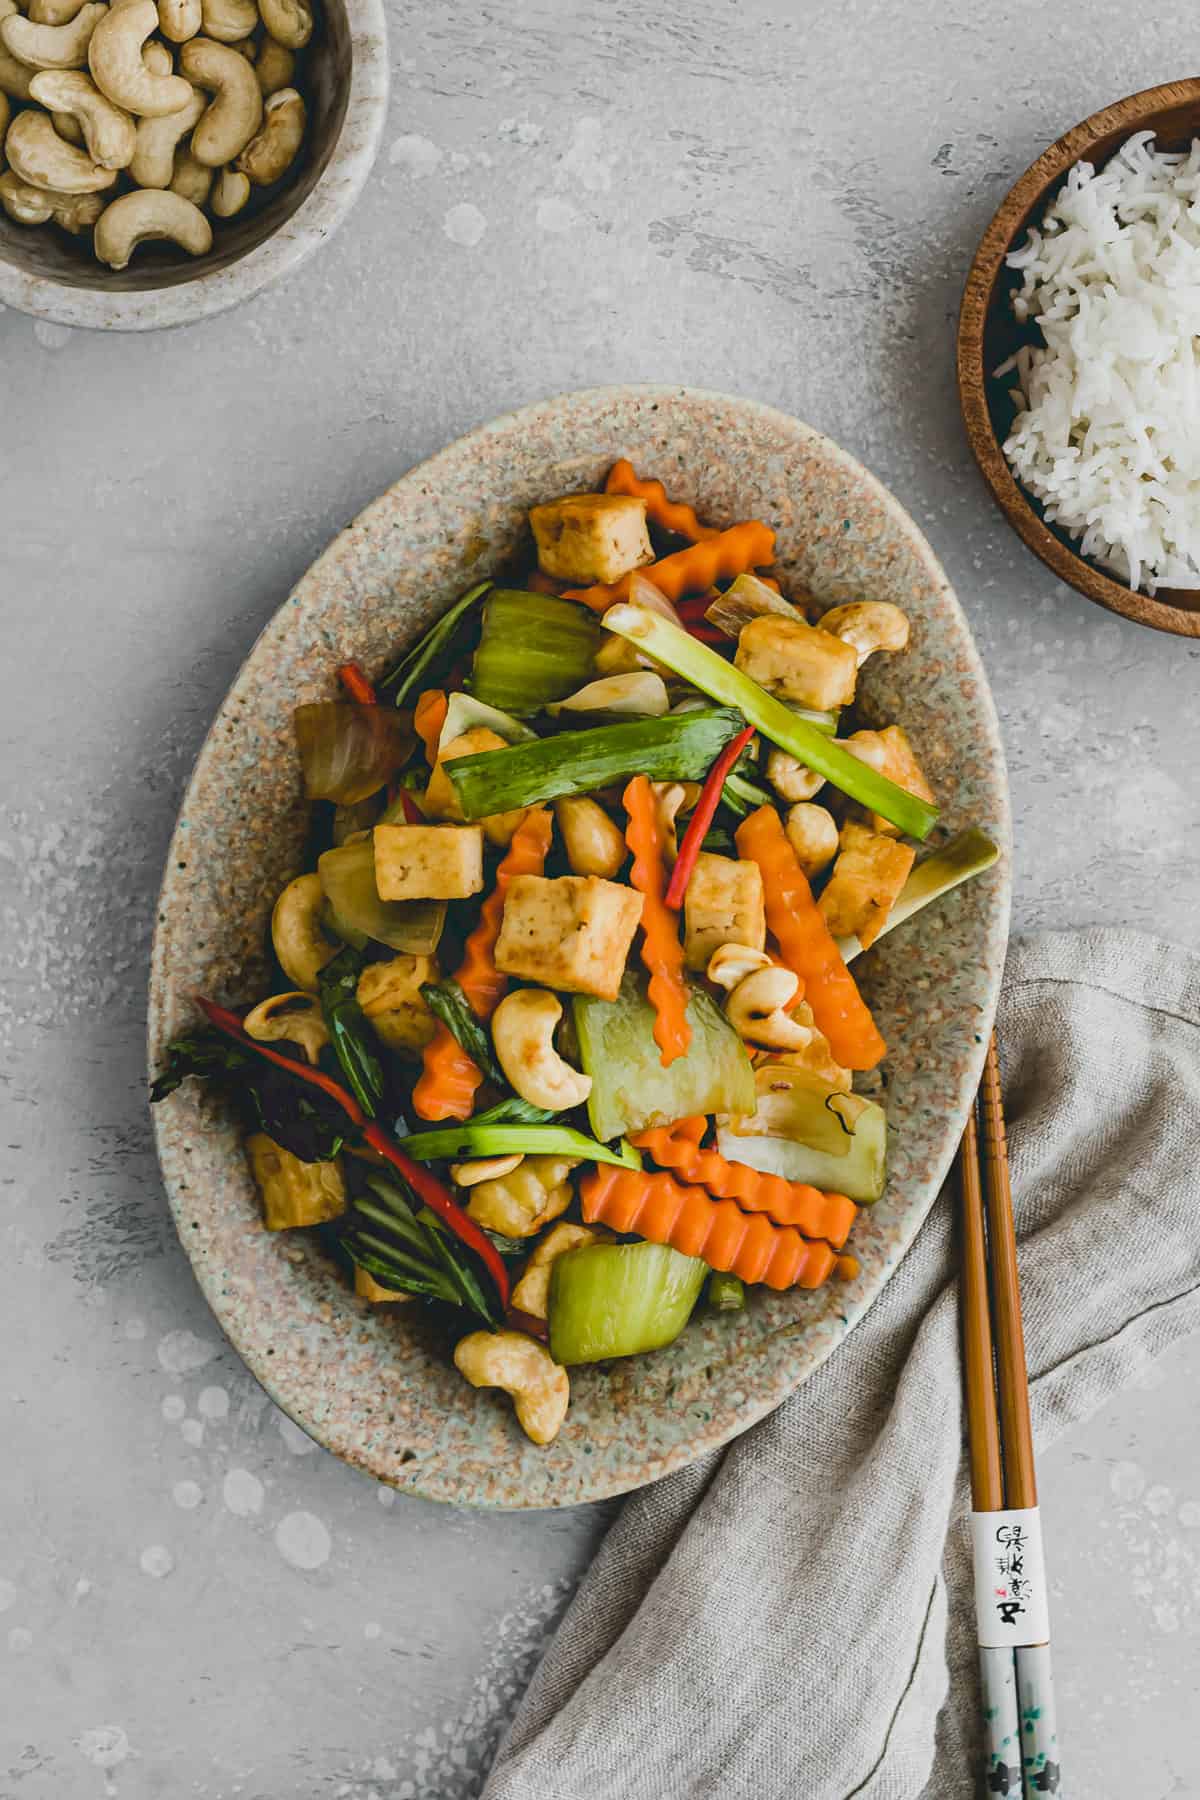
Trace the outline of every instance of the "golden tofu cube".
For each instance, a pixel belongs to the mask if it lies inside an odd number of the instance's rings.
[[[380,1283],[363,1267],[356,1265],[354,1273],[354,1291],[357,1296],[374,1304],[391,1303],[406,1303],[412,1298],[408,1294],[387,1288]]]
[[[444,767],[445,763],[458,757],[506,749],[510,747],[499,735],[488,727],[480,726],[471,729],[450,741],[441,750],[427,786],[423,803],[425,812],[434,818],[462,822],[463,814],[459,797]],[[526,809],[521,808],[487,817],[479,821],[489,841],[504,846],[508,844],[525,815]]]
[[[247,1139],[246,1146],[253,1176],[261,1192],[266,1228],[273,1231],[318,1225],[341,1215],[346,1207],[345,1187],[340,1164],[337,1160],[307,1164],[263,1133],[255,1133]]]
[[[501,929],[494,954],[498,970],[564,992],[591,994],[609,1000],[617,998],[628,952],[641,917],[643,897],[630,887],[597,877],[567,876],[554,879],[522,874],[508,884]]]
[[[463,898],[483,889],[483,834],[480,826],[381,824],[373,829],[376,887],[382,901]]]
[[[700,851],[684,899],[684,944],[687,967],[696,970],[705,970],[714,951],[728,942],[763,950],[766,932],[763,882],[757,863]]]
[[[552,579],[579,585],[616,582],[626,573],[655,559],[647,528],[645,502],[634,497],[602,494],[571,495],[531,510],[530,519],[536,542],[540,570]]]
[[[436,1021],[420,992],[422,984],[438,980],[438,966],[431,956],[399,953],[387,961],[369,964],[363,969],[357,984],[356,997],[366,1017],[385,1046],[397,1052],[419,1051],[431,1040],[436,1028]]]
[[[779,698],[825,712],[849,703],[854,697],[858,664],[854,646],[801,620],[765,614],[746,623],[739,635],[735,666]]]
[[[864,949],[874,942],[911,871],[916,850],[872,829],[850,820],[841,828],[839,853],[818,905],[833,936],[857,936]]]

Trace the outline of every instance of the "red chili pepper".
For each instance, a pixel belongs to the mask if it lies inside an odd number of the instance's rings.
[[[367,679],[358,665],[353,662],[347,662],[339,667],[337,671],[338,676],[351,699],[361,704],[368,705],[377,704],[377,696],[374,687]]]
[[[685,622],[685,627],[690,635],[701,642],[718,648],[726,646],[731,642],[728,635],[719,627],[705,621]]]
[[[689,623],[703,621],[707,611],[714,601],[714,595],[711,590],[705,594],[683,598],[675,603],[677,613],[682,620]]]
[[[708,772],[697,805],[685,832],[664,898],[667,906],[678,910],[681,906],[704,839],[711,825],[720,801],[725,780],[754,735],[754,726],[748,726],[726,745]]]
[[[327,1095],[343,1109],[352,1123],[362,1129],[364,1140],[402,1173],[406,1181],[426,1205],[441,1217],[458,1238],[482,1259],[495,1281],[503,1307],[507,1308],[510,1290],[509,1276],[504,1262],[482,1229],[465,1214],[442,1184],[395,1145],[379,1125],[368,1122],[356,1099],[340,1084],[320,1070],[295,1061],[250,1037],[235,1014],[198,995],[196,1002],[214,1027]]]
[[[547,1321],[515,1308],[509,1308],[506,1315],[506,1323],[512,1328],[534,1337],[544,1342],[548,1341],[549,1334]]]
[[[421,824],[425,823],[425,817],[411,793],[402,787],[399,791],[399,796],[406,821],[410,824]]]

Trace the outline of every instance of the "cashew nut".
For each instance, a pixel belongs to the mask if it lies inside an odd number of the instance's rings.
[[[131,164],[136,144],[136,127],[133,118],[106,98],[84,71],[48,71],[37,74],[31,83],[31,97],[55,113],[67,115],[81,127],[87,150],[93,162],[103,168],[120,169]],[[62,134],[56,116],[55,127]]]
[[[259,22],[258,8],[254,0],[202,0],[203,31],[210,39],[229,44],[236,43],[249,37]]]
[[[249,178],[237,170],[226,168],[218,172],[210,198],[211,211],[219,218],[229,218],[235,216],[248,202],[251,190]]]
[[[192,154],[214,168],[233,162],[254,136],[262,122],[263,102],[253,67],[231,47],[198,37],[183,46],[180,58],[181,71],[187,79],[215,96],[192,134]]]
[[[787,837],[806,877],[811,880],[821,873],[834,859],[838,850],[838,826],[832,814],[822,806],[804,803],[792,806],[787,815],[785,827]]]
[[[859,667],[876,651],[900,651],[906,647],[909,639],[909,619],[899,607],[887,602],[858,602],[836,606],[825,613],[818,621],[820,628],[842,639],[855,649]]]
[[[47,113],[29,110],[15,116],[6,134],[5,151],[12,169],[20,178],[36,187],[72,194],[95,193],[111,187],[117,180],[117,170],[97,166],[86,153],[65,142],[56,132]]]
[[[785,1050],[804,1048],[809,1042],[808,1032],[792,1020],[785,1009],[795,997],[799,985],[798,978],[792,970],[774,965],[750,973],[734,988],[725,1004],[726,1017],[741,1038],[766,1047]]]
[[[835,1061],[827,1038],[816,1026],[812,1011],[807,1001],[799,1001],[788,1014],[791,1024],[804,1041],[785,1051],[774,1049],[754,1053],[755,1068],[768,1063],[777,1068],[781,1065],[800,1069],[816,1077],[838,1092],[850,1092],[852,1085],[852,1073]]]
[[[27,10],[27,17],[35,23],[57,26],[71,22],[81,10],[84,0],[30,0]]]
[[[678,854],[677,833],[677,819],[679,814],[693,809],[699,796],[699,784],[692,782],[660,782],[650,783],[659,827],[663,837],[663,853],[667,861],[673,864]]]
[[[172,54],[166,45],[156,40],[151,40],[145,44],[142,52],[144,65],[155,75],[168,75],[174,72],[174,63]],[[118,5],[128,4],[128,0],[113,0],[113,4]]]
[[[14,99],[29,100],[29,84],[35,72],[6,49],[0,33],[0,91]],[[16,0],[0,0],[0,26],[8,19],[19,15]]]
[[[324,896],[319,874],[311,873],[295,878],[281,893],[273,910],[271,930],[275,954],[284,972],[297,988],[316,994],[320,969],[336,954],[336,946],[326,938],[320,928],[319,918]]]
[[[178,194],[156,190],[136,190],[123,195],[108,207],[97,222],[93,242],[97,258],[115,270],[125,269],[136,247],[147,241],[171,240],[194,256],[205,255],[212,247],[211,225],[198,207]]]
[[[88,64],[94,81],[111,102],[140,117],[160,117],[181,110],[191,99],[190,83],[173,74],[156,72],[148,53],[143,57],[143,47],[158,25],[158,11],[154,0],[120,0],[97,25],[88,48]]]
[[[0,88],[0,163],[2,163],[5,138],[11,115],[11,106],[7,95]]]
[[[322,1049],[330,1043],[329,1034],[319,1002],[313,995],[296,990],[276,995],[261,1002],[244,1018],[243,1027],[249,1036],[261,1042],[290,1041],[301,1047],[310,1065],[317,1066]]]
[[[824,777],[809,768],[798,759],[779,749],[772,748],[767,758],[766,775],[768,781],[782,799],[791,802],[810,800],[824,784]]]
[[[214,178],[214,171],[196,159],[189,149],[184,149],[177,156],[169,191],[182,197],[198,207],[203,207],[208,199]]]
[[[449,1165],[451,1178],[459,1188],[469,1188],[485,1181],[500,1179],[515,1170],[523,1160],[523,1153],[479,1158]]]
[[[110,10],[103,0],[87,0],[72,20],[61,25],[39,24],[18,14],[0,22],[0,39],[11,54],[35,69],[81,69],[87,64],[90,40]]]
[[[558,1112],[583,1103],[591,1092],[592,1078],[572,1068],[554,1049],[553,1033],[562,1015],[562,1006],[557,996],[546,989],[530,988],[512,991],[500,1003],[492,1019],[493,1044],[503,1072],[516,1092],[529,1103]]]
[[[554,802],[555,816],[563,841],[569,866],[575,874],[610,879],[616,875],[626,859],[627,846],[622,832],[595,800],[584,796],[561,797]]]
[[[264,98],[293,84],[296,62],[295,54],[269,35],[264,39],[258,52],[255,64],[256,77]]]
[[[577,1165],[576,1159],[551,1155],[526,1155],[515,1169],[506,1174],[478,1182],[471,1188],[467,1209],[470,1217],[477,1223],[504,1236],[521,1239],[534,1236],[569,1207],[574,1195],[569,1175]]]
[[[438,966],[431,956],[400,952],[388,960],[367,965],[359,977],[356,993],[357,1000],[378,1036],[387,1047],[402,1054],[420,1051],[433,1038],[437,1023],[421,991],[423,984],[438,980]]]
[[[454,1351],[455,1365],[473,1387],[496,1387],[510,1394],[514,1402],[517,1420],[528,1437],[539,1446],[551,1443],[561,1427],[569,1405],[570,1387],[567,1371],[553,1361],[548,1350],[528,1335],[507,1329],[497,1333],[477,1331],[460,1341]]]
[[[542,1319],[547,1318],[551,1268],[556,1259],[570,1250],[608,1240],[608,1234],[583,1225],[563,1221],[553,1226],[535,1248],[512,1292],[511,1300],[514,1307],[532,1317]]]
[[[304,100],[294,88],[285,88],[270,96],[265,103],[262,127],[237,158],[235,168],[246,175],[255,186],[265,187],[279,179],[294,160],[302,141],[306,123],[306,110]]]
[[[189,87],[189,99],[181,109],[169,114],[140,119],[136,127],[136,146],[129,170],[131,177],[141,188],[166,189],[173,179],[177,146],[203,115],[209,102],[201,90]]]
[[[14,222],[30,225],[40,225],[52,220],[67,231],[76,234],[93,227],[107,203],[102,194],[68,194],[47,190],[24,182],[11,169],[0,176],[0,205]]]
[[[297,50],[306,45],[313,31],[313,14],[306,0],[262,0],[260,7],[262,20],[269,37],[290,50]]]
[[[51,111],[51,119],[56,131],[65,141],[78,147],[84,145],[84,134],[78,119],[70,113]],[[40,73],[56,73],[52,71],[41,71]]]
[[[164,36],[173,42],[182,44],[198,34],[203,24],[202,0],[158,0],[160,28]]]
[[[709,981],[730,992],[751,973],[772,966],[771,959],[765,952],[749,946],[734,942],[728,942],[718,947],[711,956],[706,971]]]

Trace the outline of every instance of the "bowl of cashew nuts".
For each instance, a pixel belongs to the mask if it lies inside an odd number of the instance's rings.
[[[374,161],[387,108],[388,67],[383,0],[0,0],[0,302],[68,326],[140,331],[193,322],[237,304],[295,267],[333,232],[352,208]]]

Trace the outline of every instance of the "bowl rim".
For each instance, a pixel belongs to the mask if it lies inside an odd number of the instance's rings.
[[[19,268],[0,257],[0,302],[28,315],[68,327],[129,332],[169,328],[208,319],[256,295],[269,284],[297,269],[340,226],[355,204],[376,158],[386,117],[390,81],[385,0],[344,0],[351,50],[346,109],[327,164],[298,208],[258,246],[225,268],[165,287],[110,289],[74,285]]]
[[[1051,186],[1077,162],[1086,159],[1098,141],[1115,132],[1145,129],[1158,112],[1191,104],[1200,106],[1200,78],[1191,78],[1146,89],[1105,106],[1065,132],[1032,163],[1004,197],[983,235],[968,271],[959,312],[956,359],[959,400],[970,448],[995,502],[1023,541],[1057,577],[1095,604],[1149,628],[1184,637],[1200,636],[1200,603],[1194,610],[1141,592],[1122,583],[1067,546],[1049,529],[1012,473],[993,427],[987,396],[990,377],[984,366],[984,334],[1006,258],[1027,216]]]

